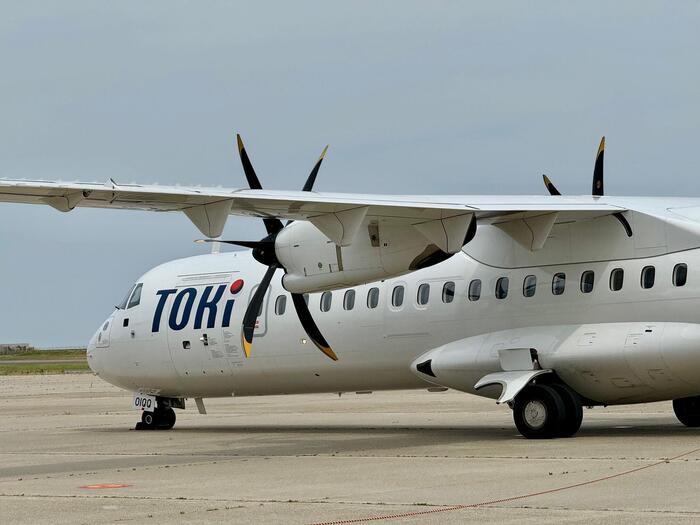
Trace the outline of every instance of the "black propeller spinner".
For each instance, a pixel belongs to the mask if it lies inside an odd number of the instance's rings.
[[[260,241],[216,241],[211,239],[201,240],[205,242],[218,242],[251,248],[254,259],[268,267],[249,304],[245,313],[242,325],[242,344],[246,357],[250,356],[256,323],[265,296],[273,276],[277,269],[286,270],[277,258],[275,251],[275,240],[278,233],[285,227],[279,219],[271,217],[263,219],[268,235]],[[298,317],[304,329],[311,340],[325,355],[334,360],[339,359],[321,333],[311,315],[303,294],[291,293],[292,301]],[[261,184],[254,170],[244,146],[241,136],[237,133],[237,141],[239,153],[246,178],[251,189],[262,189]],[[301,191],[312,191],[319,169],[327,150],[327,145],[310,173]]]
[[[604,196],[604,163],[605,137],[603,136],[600,142],[596,158],[594,169],[592,185],[592,196],[597,197]],[[617,212],[612,214],[622,225],[628,237],[632,237],[633,233],[630,224],[621,212]],[[552,196],[560,196],[561,194],[548,177],[543,174],[543,180],[546,188]]]

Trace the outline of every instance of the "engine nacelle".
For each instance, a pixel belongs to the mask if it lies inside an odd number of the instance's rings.
[[[346,247],[334,242],[315,225],[306,221],[297,221],[284,228],[277,236],[275,242],[276,257],[286,270],[282,285],[290,292],[301,293],[342,288],[398,276],[441,262],[461,249],[466,234],[458,231],[455,235],[461,235],[460,243],[453,242],[449,253],[440,248],[436,242],[447,246],[447,242],[441,243],[442,239],[431,239],[423,232],[424,226],[393,220],[380,220],[367,216],[356,228],[356,232]],[[471,226],[472,215],[460,220]],[[440,233],[444,236],[445,229],[440,224]]]
[[[611,323],[527,327],[483,334],[452,342],[423,354],[412,363],[412,370],[422,379],[442,386],[497,399],[507,387],[495,386],[480,387],[481,380],[491,375],[541,369],[554,371],[567,384],[587,399],[604,404],[643,402],[694,396],[700,394],[700,324],[663,322],[623,322]]]

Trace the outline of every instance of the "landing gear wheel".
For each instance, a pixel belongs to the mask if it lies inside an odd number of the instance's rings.
[[[169,430],[175,425],[176,419],[175,411],[170,407],[166,408],[159,408],[152,412],[142,412],[141,422],[137,423],[135,429],[138,430]]]
[[[558,392],[548,385],[533,385],[527,387],[516,397],[513,409],[514,422],[519,431],[525,438],[534,439],[548,439],[560,436],[565,412],[564,402]]]
[[[700,427],[700,396],[685,398],[673,400],[673,409],[678,420],[687,427]]]
[[[558,437],[571,437],[579,431],[582,422],[583,414],[583,409],[580,401],[578,395],[567,386],[562,384],[555,384],[548,385],[559,394],[563,402],[564,406],[563,420]]]
[[[175,424],[176,420],[176,415],[174,409],[169,407],[161,412],[161,424],[158,428],[166,430],[172,429]]]

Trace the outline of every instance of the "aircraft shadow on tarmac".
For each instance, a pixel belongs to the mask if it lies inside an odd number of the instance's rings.
[[[295,424],[291,425],[279,424],[277,425],[217,425],[177,426],[163,435],[170,433],[199,435],[214,434],[225,434],[239,437],[246,434],[263,435],[303,435],[305,440],[318,441],[327,441],[329,436],[355,436],[363,439],[376,440],[384,437],[392,439],[402,438],[404,444],[415,444],[461,442],[469,440],[502,440],[523,439],[511,425],[477,425],[433,426],[419,425],[415,426],[395,425],[341,425]],[[629,421],[584,423],[574,439],[603,437],[620,439],[643,436],[663,438],[700,435],[700,428],[687,428],[671,418],[656,418],[647,422]],[[92,429],[103,432],[126,431],[123,427]]]

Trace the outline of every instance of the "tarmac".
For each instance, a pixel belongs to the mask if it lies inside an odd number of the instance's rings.
[[[139,413],[131,409],[131,394],[112,387],[91,374],[0,377],[0,523],[279,523],[302,524],[337,523],[518,523],[699,523],[700,430],[684,428],[674,417],[670,403],[587,409],[581,431],[575,438],[538,441],[525,440],[516,433],[509,409],[487,400],[455,392],[400,391],[365,394],[286,396],[206,400],[208,415],[199,415],[193,403],[178,413],[178,422],[172,431],[133,431]]]

